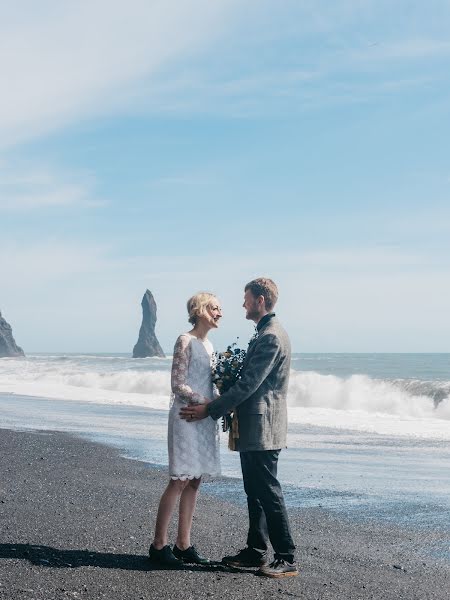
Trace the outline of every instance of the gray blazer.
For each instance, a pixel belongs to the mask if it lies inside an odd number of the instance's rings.
[[[236,441],[236,449],[241,452],[280,449],[286,446],[287,424],[287,407],[286,400],[290,370],[291,352],[289,337],[274,315],[260,330],[257,339],[250,343],[242,372],[242,377],[232,388],[208,405],[208,413],[214,420],[236,408],[239,425],[239,437]]]

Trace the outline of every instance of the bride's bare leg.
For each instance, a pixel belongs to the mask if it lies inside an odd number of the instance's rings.
[[[153,544],[154,548],[158,550],[168,544],[168,529],[172,515],[178,500],[189,482],[180,480],[173,480],[171,479],[161,497],[158,510],[155,527],[155,534]]]
[[[193,517],[195,509],[198,492],[201,482],[201,478],[193,478],[195,479],[189,480],[181,495],[180,500],[179,510],[178,533],[176,543],[177,546],[181,551],[186,549],[191,546],[190,535]]]

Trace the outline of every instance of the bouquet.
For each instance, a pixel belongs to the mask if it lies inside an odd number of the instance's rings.
[[[246,354],[246,351],[238,348],[236,342],[227,347],[226,351],[217,353],[214,352],[212,364],[212,379],[218,390],[222,394],[226,392],[239,380]]]
[[[245,350],[238,348],[236,342],[227,347],[226,351],[213,354],[212,369],[212,379],[220,394],[227,392],[240,378],[246,354]],[[236,416],[232,414],[227,414],[223,419],[223,432],[230,431],[230,447],[235,444],[232,440],[233,436],[237,438],[237,421]]]

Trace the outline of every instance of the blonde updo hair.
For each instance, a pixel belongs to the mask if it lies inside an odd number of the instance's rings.
[[[217,299],[215,295],[211,293],[207,292],[199,292],[190,298],[187,302],[187,309],[189,317],[188,322],[195,326],[196,323],[199,316],[203,315],[205,313],[206,309],[213,301]]]

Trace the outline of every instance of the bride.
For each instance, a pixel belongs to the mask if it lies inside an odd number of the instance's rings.
[[[174,350],[171,377],[172,393],[168,424],[169,482],[160,500],[156,521],[154,539],[149,551],[149,556],[152,561],[171,567],[181,566],[185,563],[208,564],[209,560],[199,554],[191,543],[190,536],[193,516],[202,475],[220,475],[219,435],[217,422],[210,417],[192,422],[181,419],[179,413],[181,406],[190,403],[208,404],[213,398],[213,386],[211,376],[211,363],[213,352],[213,346],[207,337],[210,330],[217,328],[222,314],[219,300],[212,293],[202,292],[190,298],[187,303],[189,321],[194,327],[187,333],[181,334],[176,341]],[[168,544],[168,526],[179,499],[178,533],[173,550]]]

